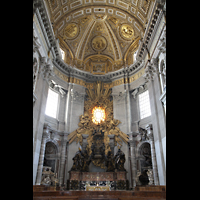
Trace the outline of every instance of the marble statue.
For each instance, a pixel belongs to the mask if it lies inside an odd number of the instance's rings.
[[[148,177],[149,181],[148,185],[153,185],[154,184],[153,171],[152,169],[148,169],[147,172]]]

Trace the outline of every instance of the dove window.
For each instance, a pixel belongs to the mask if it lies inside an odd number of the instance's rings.
[[[138,95],[139,99],[139,105],[140,115],[140,119],[142,119],[151,115],[150,103],[149,98],[149,93],[147,89],[146,91]]]
[[[93,123],[97,124],[100,123],[100,122],[105,120],[105,109],[104,109],[100,107],[94,107],[92,111],[93,116],[92,119]]]
[[[45,114],[51,117],[56,118],[58,105],[58,93],[54,92],[53,90],[49,89],[48,94],[46,107]]]

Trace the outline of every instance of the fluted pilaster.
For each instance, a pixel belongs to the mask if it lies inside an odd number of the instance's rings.
[[[130,152],[131,160],[131,164],[132,180],[132,184],[133,190],[136,186],[136,175],[137,171],[136,162],[136,153],[135,149],[136,145],[135,136],[137,136],[133,133],[132,132],[129,136]]]
[[[64,183],[63,180],[64,182],[64,176],[65,162],[66,158],[65,157],[66,151],[67,139],[67,135],[64,135],[62,146],[61,153],[60,169],[60,174],[59,181],[60,185]]]
[[[146,127],[147,133],[147,135],[149,138],[151,149],[152,165],[153,169],[154,183],[155,185],[159,185],[158,172],[156,158],[155,147],[154,142],[153,131],[152,124],[148,124]]]
[[[40,153],[38,165],[37,174],[36,185],[40,185],[42,176],[42,172],[44,159],[44,156],[46,144],[46,139],[51,137],[50,136],[49,128],[48,124],[45,123],[44,126],[42,140],[41,144]]]

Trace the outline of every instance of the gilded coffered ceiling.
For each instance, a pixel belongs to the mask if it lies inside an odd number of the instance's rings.
[[[45,0],[53,27],[55,36],[59,38],[60,46],[65,53],[64,58],[64,62],[77,68],[95,74],[105,74],[108,72],[116,71],[126,65],[131,65],[134,61],[134,54],[137,50],[139,46],[139,40],[143,37],[146,25],[148,22],[154,2],[154,0],[86,0]]]

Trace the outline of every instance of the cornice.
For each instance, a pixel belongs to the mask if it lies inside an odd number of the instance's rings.
[[[150,19],[145,31],[143,39],[139,46],[138,51],[136,58],[136,59],[140,60],[144,60],[146,56],[147,53],[146,48],[146,46],[149,50],[154,38],[155,32],[158,25],[163,14],[162,7],[161,9],[160,4],[156,3],[155,4]],[[146,63],[145,64],[146,66]]]
[[[53,51],[53,55],[56,56],[61,56],[60,53],[59,47],[57,43],[56,39],[54,35],[53,29],[49,18],[43,1],[41,0],[33,0],[33,17],[36,14],[40,22],[41,28],[43,31],[44,35],[49,47],[49,51],[51,49]],[[41,24],[43,24],[44,27],[43,28]]]
[[[135,61],[131,66],[124,68],[118,70],[113,72],[110,72],[104,75],[96,75],[89,73],[91,72],[86,72],[78,69],[67,64],[61,59],[58,56],[57,58],[53,60],[53,64],[62,72],[66,75],[72,77],[80,78],[84,80],[85,81],[92,82],[101,80],[102,81],[106,82],[110,82],[123,77],[129,73],[129,76],[131,76],[143,67],[142,62],[140,61]]]

